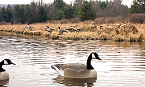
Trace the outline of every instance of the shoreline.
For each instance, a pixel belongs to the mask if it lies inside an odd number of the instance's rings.
[[[47,37],[52,39],[56,39],[73,40],[111,40],[119,42],[123,41],[136,42],[140,42],[144,40],[145,38],[145,24],[126,24],[120,23],[120,25],[118,29],[118,24],[104,24],[100,25],[88,23],[83,23],[65,24],[60,24],[42,23],[38,23],[36,24],[32,24],[30,25],[34,28],[30,29],[24,27],[28,26],[27,24],[9,25],[0,25],[0,31],[8,32],[12,32],[18,34],[32,35],[36,36]],[[83,29],[83,31],[81,32],[72,32],[64,33],[61,35],[59,35],[58,30],[58,26],[65,30],[66,29],[71,27],[69,26],[77,26],[76,29]],[[56,30],[51,33],[46,31],[43,29],[47,26]],[[103,26],[103,28],[99,27],[102,26]]]

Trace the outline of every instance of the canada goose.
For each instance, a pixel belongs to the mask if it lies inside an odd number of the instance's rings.
[[[58,28],[59,35],[61,35],[65,32],[68,33],[66,30],[60,29],[59,25]]]
[[[101,24],[100,29],[104,29],[104,26],[102,25]]]
[[[49,26],[45,26],[47,27],[43,29],[46,31],[48,31],[46,30],[50,27]]]
[[[51,68],[58,72],[60,75],[68,78],[92,78],[97,77],[97,73],[95,69],[92,67],[91,62],[92,59],[96,59],[101,60],[96,52],[92,52],[89,56],[87,60],[86,66],[85,64],[77,63],[60,64],[52,65]]]
[[[76,30],[72,28],[69,28],[65,30],[72,32],[75,32]]]
[[[9,74],[5,71],[7,70],[5,70],[1,67],[4,65],[10,65],[11,64],[16,65],[10,61],[12,60],[6,59],[4,59],[4,60],[0,62],[0,80],[5,80],[9,79]]]
[[[31,30],[33,27],[32,28],[29,24],[27,28]]]
[[[76,32],[82,32],[84,30],[82,29],[76,29]]]
[[[92,25],[95,25],[95,22],[91,22]]]
[[[44,28],[44,30],[50,32],[50,34],[53,30],[54,31],[56,30],[48,27],[50,26],[46,26],[46,28]]]

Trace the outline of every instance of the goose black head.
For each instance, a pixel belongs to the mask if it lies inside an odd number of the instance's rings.
[[[13,63],[12,63],[10,59],[3,59],[5,60],[1,61],[1,64],[4,65],[11,65],[9,64],[17,65]]]
[[[89,56],[87,60],[87,69],[92,70],[90,69],[94,69],[92,65],[91,66],[91,61],[92,59],[96,59],[101,60],[96,52],[92,52]]]
[[[97,53],[96,52],[92,52],[89,56],[89,58],[94,59],[103,60],[101,59],[100,59]]]
[[[60,26],[58,26],[58,29],[60,29]]]

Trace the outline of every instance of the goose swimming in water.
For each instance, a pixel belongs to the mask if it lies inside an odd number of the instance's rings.
[[[58,72],[60,75],[68,78],[92,78],[97,77],[97,73],[95,69],[92,67],[91,62],[92,59],[96,59],[101,60],[96,52],[92,52],[89,56],[87,60],[87,64],[85,65],[86,64],[76,63],[61,64],[52,65],[51,68]]]
[[[10,61],[12,60],[6,59],[4,59],[4,60],[0,62],[0,80],[5,80],[9,79],[9,74],[5,71],[7,70],[5,70],[1,67],[4,65],[10,65],[11,64],[16,65]]]

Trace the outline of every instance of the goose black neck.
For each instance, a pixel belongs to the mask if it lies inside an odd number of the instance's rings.
[[[7,71],[2,68],[2,63],[0,61],[0,72],[2,72]]]
[[[92,57],[89,56],[87,60],[87,69],[90,70],[94,69],[91,64]]]

